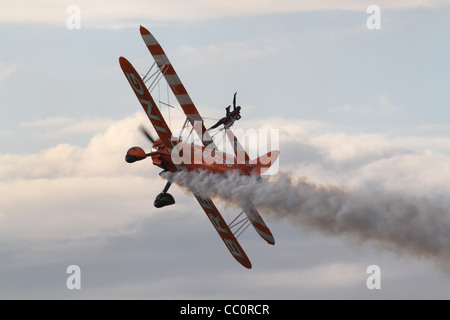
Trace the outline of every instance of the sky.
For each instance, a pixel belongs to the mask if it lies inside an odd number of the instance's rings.
[[[450,226],[450,116],[448,106],[450,1],[401,1],[319,0],[312,2],[288,0],[240,1],[173,0],[165,1],[18,1],[2,0],[0,14],[0,111],[0,299],[447,299],[450,295]],[[145,26],[159,41],[208,126],[223,116],[236,91],[243,118],[234,124],[237,129],[279,129],[279,170],[267,179],[267,186],[277,186],[287,178],[286,200],[306,181],[312,198],[321,195],[309,210],[296,202],[253,195],[277,243],[270,247],[250,227],[239,239],[254,267],[248,271],[233,259],[195,199],[176,184],[169,189],[177,204],[161,209],[154,208],[153,200],[166,184],[149,160],[127,165],[123,158],[128,148],[138,145],[150,150],[150,145],[137,128],[142,124],[153,131],[119,66],[118,57],[124,56],[143,74],[154,63],[140,36],[139,25]],[[344,208],[351,208],[343,218],[327,206],[331,189],[345,190]],[[185,115],[162,105],[160,110],[173,129],[181,128]],[[81,271],[81,289],[67,289],[68,266],[77,265]],[[221,198],[214,200],[227,222],[240,210]],[[381,289],[368,289],[369,265],[380,266]],[[371,4],[380,6],[380,29],[370,29],[367,24],[373,13],[366,10]],[[168,97],[164,81],[151,93],[161,101]],[[331,224],[321,225],[315,215],[329,213]],[[358,224],[370,216],[370,226]],[[169,94],[168,102],[176,103]],[[76,21],[80,28],[71,28]]]

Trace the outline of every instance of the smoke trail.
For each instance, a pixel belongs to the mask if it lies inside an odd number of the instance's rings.
[[[432,259],[443,270],[450,273],[450,219],[447,208],[432,203],[429,199],[389,193],[381,190],[373,190],[368,186],[360,190],[350,192],[338,186],[324,186],[316,185],[303,178],[295,180],[285,174],[280,174],[271,180],[262,182],[253,177],[238,176],[238,174],[220,175],[203,172],[185,173],[168,174],[179,185],[203,196],[219,197],[225,200],[242,206],[250,201],[267,216],[274,219],[290,219],[294,224],[315,229],[328,235],[342,236],[358,243],[370,242],[397,253]]]

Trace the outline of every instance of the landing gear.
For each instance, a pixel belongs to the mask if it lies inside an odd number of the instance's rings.
[[[168,193],[167,192],[170,187],[172,183],[171,181],[168,181],[163,191],[159,194],[157,196],[154,202],[154,206],[157,208],[159,208],[174,204],[176,202],[175,201],[172,195]]]
[[[171,205],[175,203],[175,201],[172,195],[168,193],[160,193],[156,198],[154,202],[154,206],[157,208],[160,208],[166,206]]]

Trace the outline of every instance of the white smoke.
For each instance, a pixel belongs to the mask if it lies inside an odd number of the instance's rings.
[[[356,191],[351,191],[339,186],[316,185],[303,178],[294,179],[283,173],[266,181],[259,181],[254,177],[246,177],[235,174],[221,175],[204,172],[183,172],[165,175],[181,186],[203,196],[218,197],[236,205],[244,205],[250,201],[261,211],[263,216],[267,216],[273,220],[288,219],[295,225],[312,228],[328,235],[344,237],[356,243],[371,243],[399,254],[405,254],[433,260],[440,269],[450,273],[450,218],[448,208],[443,204],[439,205],[424,197],[415,197],[381,190],[367,185]]]

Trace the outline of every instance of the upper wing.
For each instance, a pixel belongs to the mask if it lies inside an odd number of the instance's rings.
[[[205,126],[203,120],[181,81],[165,53],[160,45],[151,33],[141,25],[140,30],[143,39],[147,47],[165,78],[176,98],[194,129],[202,141],[203,145],[212,149],[217,149]]]
[[[204,198],[195,194],[194,195],[202,207],[215,228],[221,237],[228,249],[235,259],[245,267],[249,269],[252,267],[251,263],[244,251],[219,212],[210,198]]]
[[[154,101],[147,89],[141,78],[135,69],[128,60],[123,57],[119,57],[119,61],[122,69],[127,79],[141,104],[144,110],[149,118],[162,142],[165,145],[170,153],[174,147],[174,143],[172,140],[172,134]]]

